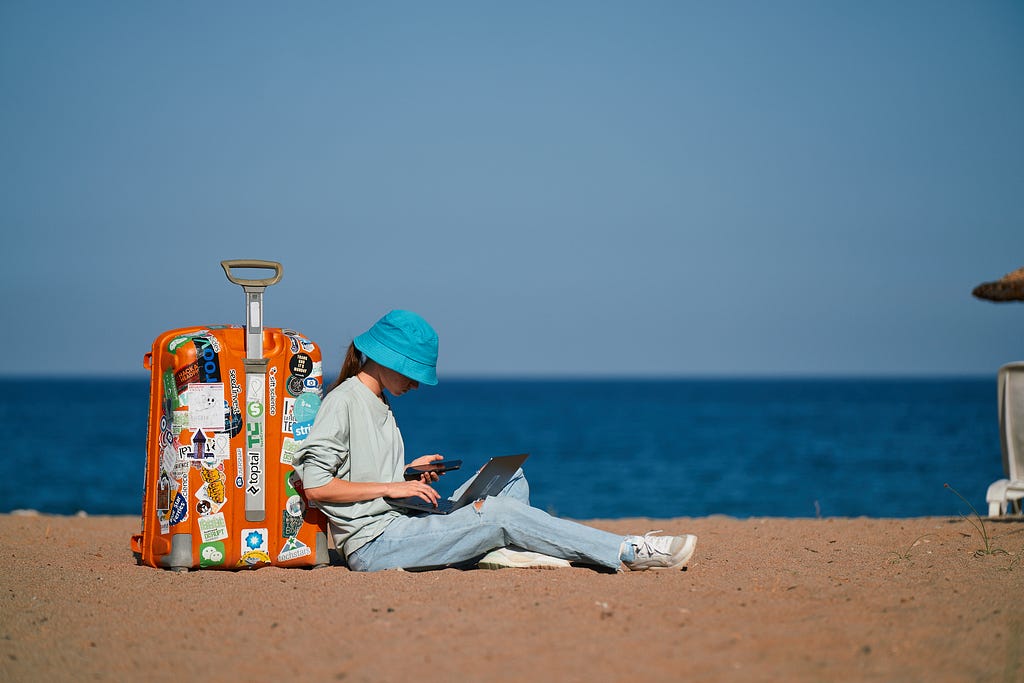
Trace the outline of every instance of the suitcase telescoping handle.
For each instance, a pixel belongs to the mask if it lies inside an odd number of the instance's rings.
[[[280,263],[266,260],[241,259],[220,261],[222,266],[229,281],[242,286],[246,296],[246,358],[251,359],[261,359],[263,355],[262,341],[263,319],[263,293],[266,288],[279,282],[283,274],[283,269]],[[230,271],[234,268],[268,269],[274,271],[274,275],[268,278],[260,279],[246,279],[237,277]]]
[[[265,423],[266,383],[268,360],[263,358],[263,323],[262,296],[266,288],[280,281],[283,271],[281,263],[259,260],[223,260],[221,264],[229,281],[242,286],[246,297],[246,357],[243,361],[246,375],[246,408],[245,421],[246,443],[246,477],[245,510],[246,520],[250,522],[260,522],[266,519],[265,486]],[[247,268],[268,269],[274,271],[273,276],[265,279],[243,279],[233,275],[231,268]]]
[[[225,260],[220,262],[229,280],[236,284],[244,286],[252,286],[267,287],[279,282],[283,274],[283,269],[280,263],[272,261],[245,259],[238,260]],[[262,279],[245,279],[234,276],[231,272],[231,268],[269,269],[276,272],[273,277]]]

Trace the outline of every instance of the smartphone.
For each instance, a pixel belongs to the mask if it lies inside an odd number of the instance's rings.
[[[404,476],[406,480],[418,479],[423,473],[434,472],[440,474],[449,471],[459,469],[462,464],[462,460],[443,460],[421,465],[408,467],[405,471]]]

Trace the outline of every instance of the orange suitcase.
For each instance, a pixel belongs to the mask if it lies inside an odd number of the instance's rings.
[[[141,534],[132,537],[132,547],[142,564],[173,569],[236,569],[271,565],[290,567],[328,564],[326,519],[321,511],[307,507],[300,482],[290,463],[298,443],[307,435],[324,391],[320,350],[314,343],[293,330],[263,327],[262,297],[265,289],[281,280],[281,264],[268,261],[237,260],[220,262],[229,280],[243,287],[246,299],[246,325],[187,327],[167,331],[157,337],[143,364],[152,372]],[[257,280],[238,278],[232,269],[272,269],[273,277]]]

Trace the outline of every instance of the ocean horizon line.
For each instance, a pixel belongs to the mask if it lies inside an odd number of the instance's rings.
[[[683,514],[664,516],[636,515],[614,516],[599,516],[590,518],[565,516],[561,518],[580,522],[607,521],[620,521],[633,519],[668,520],[726,520],[738,522],[757,522],[765,520],[801,520],[819,522],[827,522],[831,520],[947,520],[951,522],[960,522],[965,520],[963,514],[924,514],[898,515],[844,514],[820,515],[811,514],[803,515],[756,514],[745,515],[711,512],[703,514]],[[101,513],[90,512],[83,509],[72,513],[51,512],[34,508],[15,508],[7,510],[0,510],[0,516],[24,517],[93,518],[136,518],[141,521],[142,513]],[[1013,516],[993,517],[984,517],[985,523],[1002,524],[1020,523],[1021,519]]]
[[[866,382],[919,381],[923,382],[970,381],[995,381],[997,374],[995,370],[990,373],[928,373],[924,372],[898,373],[875,372],[869,373],[703,373],[671,374],[637,373],[576,373],[556,374],[534,373],[462,373],[438,376],[440,381],[463,383],[506,382],[540,383],[549,382],[611,382],[669,383],[686,382]],[[0,382],[45,381],[121,381],[130,382],[151,380],[148,372],[134,373],[65,373],[43,374],[36,373],[0,373]],[[336,369],[323,373],[328,385],[340,371]]]

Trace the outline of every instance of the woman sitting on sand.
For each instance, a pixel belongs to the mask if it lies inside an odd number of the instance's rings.
[[[620,536],[555,517],[529,505],[528,485],[521,469],[501,493],[445,515],[403,512],[387,500],[415,496],[435,505],[440,495],[429,483],[437,480],[437,473],[422,474],[419,479],[405,481],[404,443],[384,393],[399,396],[421,384],[435,385],[438,338],[432,327],[414,312],[395,310],[387,314],[350,344],[339,378],[324,400],[310,432],[293,459],[294,468],[301,476],[307,499],[329,517],[336,545],[352,570],[419,569],[477,564],[486,568],[517,567],[560,567],[575,562],[621,571],[684,567],[695,550],[696,536]],[[410,465],[423,465],[443,458],[437,454],[418,457]]]

